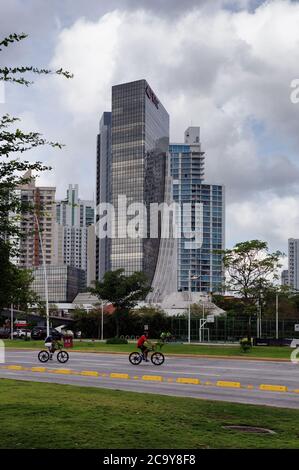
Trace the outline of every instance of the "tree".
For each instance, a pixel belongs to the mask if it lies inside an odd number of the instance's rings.
[[[220,308],[224,310],[227,316],[234,317],[242,317],[244,314],[244,308],[245,306],[242,298],[238,297],[221,295],[217,294],[214,294],[212,299],[215,304]]]
[[[242,242],[235,245],[233,249],[222,250],[217,252],[222,254],[224,267],[228,276],[226,285],[226,289],[230,292],[241,298],[244,304],[244,312],[248,317],[248,339],[251,339],[251,318],[256,311],[257,303],[261,302],[262,297],[266,294],[269,289],[273,288],[275,280],[278,280],[278,269],[281,267],[280,258],[285,255],[279,251],[270,254],[267,243],[259,240],[252,240],[250,241]]]
[[[276,299],[278,295],[279,307],[279,319],[293,319],[298,318],[299,314],[298,305],[299,307],[299,297],[297,293],[295,293],[293,289],[288,286],[274,286],[265,293],[264,298],[264,317],[271,319],[274,319],[276,316]]]
[[[61,143],[47,141],[38,132],[24,132],[15,126],[20,119],[6,115],[0,117],[0,278],[1,282],[0,295],[0,307],[8,303],[10,299],[9,289],[4,286],[12,283],[15,278],[16,272],[9,259],[18,254],[16,239],[20,238],[25,236],[18,222],[23,215],[35,210],[34,206],[20,199],[16,191],[20,186],[29,183],[31,178],[25,175],[32,171],[39,173],[51,168],[40,162],[31,162],[21,159],[24,153],[34,148],[46,145],[61,148]],[[25,78],[26,74],[57,74],[69,78],[73,77],[70,73],[61,69],[54,71],[47,69],[40,69],[32,66],[12,67],[5,66],[0,68],[0,82],[29,86],[32,82]],[[25,39],[27,35],[23,34],[12,34],[0,41],[0,52],[3,52],[3,48],[10,46],[14,43]],[[26,282],[22,284],[24,290]]]
[[[115,321],[116,331],[116,336],[119,336],[121,323],[128,319],[129,311],[136,305],[138,301],[144,299],[150,291],[147,278],[144,273],[136,272],[128,276],[124,275],[124,269],[118,269],[118,270],[106,272],[101,282],[95,280],[95,288],[90,288],[90,292],[97,296],[100,300],[104,300],[112,303],[115,308],[114,314],[112,314]]]
[[[201,303],[194,303],[190,305],[190,312],[192,317],[195,318],[202,318],[204,314],[205,317],[206,316],[212,313],[214,309],[214,307],[210,305],[205,305]],[[188,311],[185,312],[186,318],[188,314]]]
[[[82,332],[82,337],[89,338],[101,338],[101,321],[102,317],[101,312],[101,308],[95,307],[94,309],[87,311],[84,309],[79,307],[73,310],[73,317],[75,321],[75,329]],[[110,337],[114,335],[115,326],[114,325],[114,321],[111,317],[111,314],[109,314],[104,311],[104,317],[103,315],[105,337]]]
[[[15,305],[19,305],[21,310],[27,311],[29,305],[33,304],[38,300],[38,296],[31,288],[31,286],[33,279],[32,271],[25,269],[18,269],[16,266],[12,265],[11,299],[11,303]]]
[[[19,305],[21,309],[26,310],[28,305],[36,302],[38,298],[34,291],[30,288],[33,280],[32,270],[20,269],[9,261],[9,250],[3,250],[0,257],[1,263],[0,271],[5,272],[5,276],[1,278],[0,287],[0,311],[5,307],[11,304],[15,305]],[[0,250],[3,248],[0,243]]]
[[[151,338],[159,338],[162,331],[166,331],[170,329],[170,319],[167,315],[161,308],[153,306],[143,306],[132,311],[131,310],[129,318],[131,326],[131,332],[135,334],[140,335],[144,332],[144,326],[148,325],[149,330],[149,334]]]

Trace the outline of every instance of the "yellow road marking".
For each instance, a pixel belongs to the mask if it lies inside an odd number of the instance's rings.
[[[80,375],[87,376],[92,376],[97,377],[99,376],[99,372],[95,371],[82,371],[81,370]]]
[[[130,378],[129,374],[123,373],[110,373],[110,377],[113,378],[128,379]]]
[[[19,365],[10,365],[6,367],[8,368],[6,369],[15,370],[23,370],[23,367]]]
[[[217,380],[216,385],[220,387],[237,388],[240,388],[241,386],[240,382],[224,381],[218,381]]]
[[[34,367],[25,367],[20,365],[16,365],[1,365],[0,369],[5,369],[17,371],[45,372],[55,374],[79,375],[83,376],[98,377],[100,376],[105,377],[110,376],[110,378],[129,379],[133,379],[137,380],[140,379],[147,381],[155,381],[159,382],[166,381],[170,383],[175,382],[185,384],[190,384],[215,385],[219,387],[236,388],[245,388],[249,390],[257,389],[262,391],[285,392],[290,391],[293,393],[299,394],[299,389],[289,390],[287,386],[270,384],[262,384],[254,386],[253,384],[243,385],[239,382],[229,381],[218,381],[215,383],[209,381],[203,382],[196,378],[180,377],[176,379],[164,377],[160,375],[144,375],[140,377],[136,375],[132,376],[126,373],[118,373],[114,372],[108,373],[101,373],[96,371],[86,370],[80,371],[69,369],[59,369],[61,368],[52,369],[40,366]]]
[[[71,374],[71,370],[69,369],[55,369],[55,372],[53,373],[64,374]]]
[[[286,386],[278,385],[265,384],[261,384],[259,387],[260,390],[267,391],[284,392],[285,392],[289,389]]]
[[[184,384],[200,384],[200,380],[195,378],[187,378],[181,377],[183,378],[178,378],[177,377],[176,382]]]
[[[46,368],[44,367],[32,367],[31,370],[33,372],[46,372]]]
[[[162,376],[152,375],[143,375],[142,378],[143,380],[152,381],[163,381],[163,380]]]

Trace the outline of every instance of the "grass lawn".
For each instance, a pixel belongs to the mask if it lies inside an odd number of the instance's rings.
[[[251,351],[243,354],[238,346],[220,346],[214,345],[182,344],[176,344],[168,344],[164,345],[162,351],[167,354],[180,354],[203,355],[216,355],[249,357],[280,358],[289,359],[293,349],[286,347],[253,347]],[[77,341],[74,342],[74,349],[89,352],[126,352],[128,353],[136,349],[136,343],[131,343],[123,345],[111,345],[99,342],[89,342],[82,340],[81,342]],[[4,340],[6,347],[44,349],[44,341],[5,340]]]
[[[146,449],[173,448],[299,448],[299,410],[284,409],[182,398],[91,388],[0,379],[0,417],[2,433],[0,443],[0,448],[107,448],[142,448]],[[277,433],[272,435],[242,433],[221,428],[230,424],[259,426],[273,429]],[[141,420],[144,432],[139,431]]]

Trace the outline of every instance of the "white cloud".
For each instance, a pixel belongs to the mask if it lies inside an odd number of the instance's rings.
[[[261,195],[258,200],[238,202],[234,202],[228,206],[227,215],[229,222],[227,229],[228,238],[234,243],[246,240],[243,235],[246,234],[246,239],[254,239],[267,240],[271,250],[280,249],[286,253],[287,251],[287,242],[288,238],[298,238],[299,230],[299,209],[298,198],[288,196],[280,198],[269,191]],[[284,267],[286,267],[286,258],[284,261]]]
[[[75,75],[73,80],[67,81],[60,78],[42,83],[39,88],[46,103],[47,114],[38,109],[39,120],[50,128],[51,134],[68,145],[60,158],[55,160],[56,181],[65,186],[70,182],[79,182],[84,197],[91,197],[90,174],[95,181],[96,136],[100,114],[111,107],[111,85],[142,78],[147,79],[169,112],[171,119],[171,139],[180,142],[187,125],[200,125],[203,145],[206,155],[206,177],[209,182],[225,183],[229,209],[227,214],[228,242],[259,237],[270,240],[281,249],[289,236],[299,236],[298,212],[295,208],[299,187],[299,171],[295,158],[299,150],[298,118],[299,107],[290,102],[290,81],[299,76],[299,4],[286,0],[267,1],[254,11],[243,10],[256,2],[242,0],[235,2],[218,1],[218,10],[208,2],[201,2],[197,7],[179,11],[175,16],[159,15],[158,10],[114,10],[93,19],[81,17],[58,34],[50,66],[71,70]],[[224,10],[219,5],[230,4],[242,9],[237,11]]]

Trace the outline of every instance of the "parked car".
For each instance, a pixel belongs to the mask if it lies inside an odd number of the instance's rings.
[[[42,340],[46,338],[47,336],[47,328],[42,326],[40,327],[34,327],[31,332],[31,339],[36,340]],[[62,336],[55,328],[50,328],[50,336],[51,334],[54,339],[60,340]]]
[[[0,328],[0,338],[2,339],[6,339],[10,337],[10,329],[4,328]]]
[[[31,336],[31,332],[27,330],[27,331],[22,329],[18,329],[13,332],[13,337],[17,339],[18,338],[22,339],[26,338],[26,335],[29,340]]]

